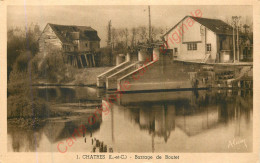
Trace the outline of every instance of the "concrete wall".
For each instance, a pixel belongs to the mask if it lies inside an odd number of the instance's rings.
[[[116,65],[118,65],[126,61],[125,56],[124,54],[117,54],[116,59]],[[130,61],[130,60],[129,59],[129,61]]]
[[[105,87],[106,85],[106,78],[111,75],[132,64],[131,62],[124,62],[106,71],[101,74],[98,75],[96,79],[97,83],[97,87]]]
[[[133,62],[132,64],[124,68],[123,68],[117,72],[107,77],[106,78],[106,89],[117,89],[117,79],[120,78],[125,75],[135,70],[136,70],[139,65],[138,63],[140,62]]]
[[[172,89],[183,88],[187,88],[191,87],[189,81],[190,77],[187,73],[183,73],[179,71],[174,73],[174,69],[178,69],[181,68],[177,65],[167,66],[160,66],[160,63],[154,63],[150,65],[149,65],[145,71],[141,69],[138,70],[126,77],[117,80],[119,84],[123,85],[125,81],[130,83],[130,88],[126,91],[143,90],[153,90]]]
[[[130,87],[129,91],[137,90],[166,89],[187,88],[191,87],[190,80],[189,82],[190,76],[188,73],[184,73],[185,70],[181,71],[180,70],[182,66],[182,63],[180,63],[172,64],[172,55],[166,54],[160,54],[159,59],[158,61],[153,61],[148,63],[146,66],[138,68],[138,69],[118,79],[117,83],[123,85],[125,81],[126,82],[129,82],[131,86]]]
[[[138,61],[144,61],[148,59],[151,60],[152,58],[152,49],[141,49],[138,53]]]

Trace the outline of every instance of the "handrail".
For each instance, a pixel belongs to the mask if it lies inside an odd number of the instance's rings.
[[[152,64],[156,63],[158,60],[154,61],[152,61],[145,65],[140,67],[137,69],[123,76],[116,81],[119,81],[137,72],[145,68],[146,67],[150,66]]]
[[[102,73],[103,74],[101,74],[96,77],[101,77],[107,73],[110,72],[123,65],[130,62],[131,61],[126,61],[124,62],[123,62],[120,64],[112,68],[107,71]]]

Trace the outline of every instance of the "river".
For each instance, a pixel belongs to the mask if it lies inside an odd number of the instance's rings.
[[[20,128],[12,125],[8,125],[8,151],[25,152],[58,152],[57,145],[62,142],[59,147],[62,151],[67,147],[66,152],[93,152],[92,140],[98,140],[115,152],[252,152],[253,141],[252,137],[253,133],[253,94],[252,90],[210,90],[188,91],[151,92],[141,93],[131,93],[123,94],[117,102],[109,108],[109,113],[103,113],[101,118],[93,125],[88,125],[88,117],[91,116],[96,109],[109,95],[105,90],[88,87],[35,87],[38,96],[46,101],[50,105],[52,110],[69,113],[65,116],[46,119],[42,125],[36,129]],[[68,145],[67,140],[71,138],[74,131],[82,124],[88,127],[85,136],[79,136],[72,144]]]

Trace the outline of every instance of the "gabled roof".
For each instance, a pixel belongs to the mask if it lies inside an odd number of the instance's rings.
[[[61,41],[62,43],[66,43],[71,44],[72,42],[72,40],[66,34],[69,32],[79,32],[79,39],[81,40],[96,41],[100,41],[100,39],[97,34],[97,31],[92,28],[87,26],[83,26],[67,25],[62,25],[52,24],[48,23],[49,27],[50,26],[57,36]]]
[[[218,19],[201,18],[190,16],[186,16],[180,21],[172,28],[165,34],[163,36],[167,35],[169,33],[174,29],[184,20],[189,17],[191,18],[197,22],[201,24],[212,31],[219,35],[232,35],[233,30],[232,26],[231,26],[223,21]]]
[[[192,18],[196,21],[203,25],[209,29],[217,34],[230,35],[234,34],[232,33],[233,31],[233,27],[221,20],[217,19],[201,18],[193,17],[189,16]]]

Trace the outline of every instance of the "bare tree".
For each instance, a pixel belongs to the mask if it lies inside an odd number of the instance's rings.
[[[128,28],[112,28],[111,32],[111,36],[112,48],[114,49],[118,49],[119,47],[125,49],[130,45],[131,47],[135,47],[138,43],[146,43],[148,40],[148,27],[144,26],[140,26],[138,27],[134,27],[129,30]],[[151,35],[153,40],[159,40],[161,35],[165,32],[164,31],[162,27],[152,27],[151,30]]]
[[[108,30],[107,33],[107,46],[111,46],[111,25],[112,27],[111,23],[111,19],[108,23],[107,30]]]
[[[151,28],[151,32],[152,40],[160,39],[159,38],[159,36],[163,34],[163,29],[160,27],[156,27],[152,26]]]
[[[131,33],[132,31],[132,36],[131,45],[132,47],[136,46],[136,37],[137,31],[135,27],[133,29],[132,27]]]
[[[114,28],[112,28],[111,33],[112,49],[114,49],[116,44],[118,44],[118,33],[116,29]]]
[[[147,29],[145,26],[140,26],[142,27],[138,27],[139,31],[140,31],[139,35],[140,39],[140,42],[146,42],[147,38],[148,40],[147,34],[148,36]]]
[[[117,32],[119,37],[119,41],[122,42],[124,39],[124,30],[122,29],[117,29]]]
[[[128,46],[128,40],[129,32],[127,28],[123,29],[123,34],[125,38],[125,48],[129,47]]]

